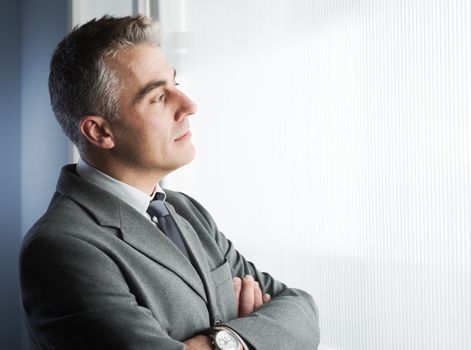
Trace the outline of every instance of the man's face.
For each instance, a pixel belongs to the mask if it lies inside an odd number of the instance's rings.
[[[195,151],[191,139],[188,117],[196,112],[196,106],[188,97],[178,90],[175,81],[175,69],[168,64],[161,49],[142,44],[122,50],[111,60],[111,66],[119,72],[123,84],[119,97],[120,119],[112,124],[115,146],[112,150],[117,158],[128,166],[141,172],[151,172],[162,176],[192,161]]]

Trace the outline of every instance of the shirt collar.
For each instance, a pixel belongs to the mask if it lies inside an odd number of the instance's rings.
[[[91,165],[81,158],[79,158],[76,169],[79,176],[88,181],[111,193],[126,203],[145,216],[148,216],[146,212],[150,202],[154,197],[157,192],[163,193],[163,200],[165,202],[166,194],[160,186],[159,184],[156,184],[154,192],[151,196],[145,193],[102,172]]]

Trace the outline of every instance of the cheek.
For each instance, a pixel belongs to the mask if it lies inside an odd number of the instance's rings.
[[[140,148],[144,147],[155,152],[160,153],[165,153],[168,147],[169,141],[168,136],[160,130],[156,129],[149,129],[145,131],[147,132],[143,132],[140,139],[141,143]]]
[[[168,145],[172,138],[171,130],[169,126],[164,123],[149,123],[145,128],[146,132],[146,136],[150,142],[156,143],[162,146]]]

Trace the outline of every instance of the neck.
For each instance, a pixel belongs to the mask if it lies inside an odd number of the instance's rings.
[[[157,183],[162,180],[167,173],[162,173],[144,170],[135,169],[127,165],[123,165],[115,160],[99,159],[99,160],[92,156],[88,155],[81,155],[82,159],[100,171],[117,180],[127,184],[141,191],[150,195],[153,194]]]

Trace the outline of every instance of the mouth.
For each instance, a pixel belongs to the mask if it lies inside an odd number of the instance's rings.
[[[183,141],[189,139],[191,136],[192,135],[190,131],[189,130],[182,135],[174,140],[174,141],[178,142],[176,141]]]

